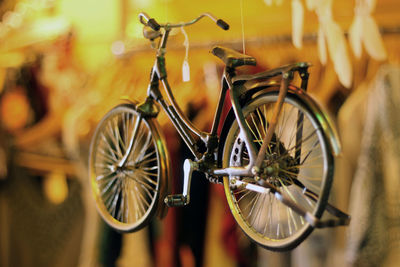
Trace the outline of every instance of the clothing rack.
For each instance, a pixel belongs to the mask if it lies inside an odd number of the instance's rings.
[[[246,38],[246,45],[259,46],[270,45],[287,43],[288,44],[292,42],[292,38],[290,34],[285,34],[281,35],[271,36],[256,37]],[[239,51],[242,47],[242,39],[236,39],[231,41],[199,42],[190,44],[190,49],[195,50],[208,49],[214,45],[219,45],[237,48]],[[128,58],[136,53],[152,51],[153,49],[147,44],[141,44],[133,47],[124,53],[115,57],[122,58]],[[385,36],[388,35],[396,35],[400,34],[400,26],[396,26],[394,27],[381,27],[380,30],[381,34]],[[303,43],[315,43],[317,40],[317,33],[307,33],[303,35]],[[182,50],[186,49],[180,43],[172,41],[171,39],[171,45],[168,46],[168,50]],[[349,32],[345,32],[346,37]]]
[[[55,157],[50,155],[46,155],[35,153],[20,151],[18,151],[15,156],[15,161],[18,166],[26,168],[40,172],[50,172],[56,170],[71,176],[77,176],[76,163],[68,159],[59,157]]]

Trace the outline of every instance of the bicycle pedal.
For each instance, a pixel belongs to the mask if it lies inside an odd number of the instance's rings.
[[[164,203],[169,207],[182,207],[188,204],[189,202],[189,198],[181,194],[176,194],[172,195],[169,195],[164,198]]]

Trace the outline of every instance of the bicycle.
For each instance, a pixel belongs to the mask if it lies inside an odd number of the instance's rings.
[[[186,206],[190,200],[190,187],[193,170],[203,172],[211,182],[223,184],[228,203],[236,222],[250,239],[267,249],[278,251],[292,249],[302,242],[314,228],[330,227],[349,224],[350,217],[327,202],[332,182],[334,158],[340,151],[340,145],[330,121],[313,99],[306,93],[310,64],[304,62],[292,64],[250,75],[236,75],[236,68],[246,65],[256,65],[255,58],[218,45],[211,52],[226,64],[221,79],[222,87],[210,133],[201,131],[188,120],[176,102],[167,79],[165,63],[166,45],[170,31],[174,28],[192,25],[204,17],[208,17],[224,30],[228,30],[230,25],[206,12],[189,22],[173,24],[158,24],[155,19],[142,12],[138,18],[144,26],[143,35],[152,42],[157,53],[151,73],[145,101],[141,103],[132,102],[118,105],[109,111],[98,124],[91,141],[89,161],[89,175],[98,210],[103,219],[113,228],[122,232],[136,231],[147,225],[157,212],[159,216],[166,207]],[[168,195],[168,180],[170,176],[170,161],[161,130],[156,120],[161,107],[196,160],[186,159],[184,163],[183,189],[181,194]],[[231,107],[219,135],[217,130],[221,120],[226,95],[228,91]],[[325,209],[336,218],[325,220],[320,219]],[[300,88],[293,85],[294,75],[299,75],[301,80]],[[160,90],[161,83],[169,101],[165,100]]]

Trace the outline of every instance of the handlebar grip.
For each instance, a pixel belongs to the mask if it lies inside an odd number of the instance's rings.
[[[154,18],[152,18],[148,20],[147,25],[151,27],[153,30],[158,31],[160,29],[160,25],[156,22]]]
[[[228,30],[229,28],[229,24],[222,20],[223,19],[218,19],[216,23],[218,26],[224,30]]]

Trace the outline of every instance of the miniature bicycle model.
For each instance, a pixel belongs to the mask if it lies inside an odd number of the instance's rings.
[[[168,82],[165,64],[166,45],[171,29],[190,25],[207,16],[224,30],[230,29],[227,23],[206,13],[189,22],[176,24],[159,24],[145,13],[140,13],[139,18],[144,27],[144,37],[152,41],[158,40],[156,59],[151,73],[146,100],[141,104],[131,103],[118,105],[106,114],[96,128],[90,147],[89,172],[92,188],[99,213],[108,224],[115,229],[124,232],[136,231],[147,225],[150,219],[157,213],[161,213],[164,207],[184,206],[189,203],[192,171],[204,172],[210,181],[223,184],[229,206],[237,223],[248,237],[263,247],[273,250],[287,250],[295,247],[308,236],[314,228],[349,224],[350,217],[327,202],[333,178],[334,156],[341,151],[333,128],[317,104],[306,92],[309,73],[307,63],[293,64],[251,75],[236,75],[235,68],[245,65],[257,65],[254,58],[217,45],[211,52],[226,64],[222,79],[222,88],[210,133],[199,131],[184,115],[175,100]],[[184,165],[183,194],[168,195],[168,179],[170,179],[170,161],[162,133],[156,119],[160,107],[164,110],[183,140],[194,156],[195,160],[186,159]],[[224,122],[221,133],[217,135],[226,94],[229,89],[231,109]],[[300,89],[291,83],[295,74],[301,77]],[[325,209],[336,218],[327,220],[320,220]],[[160,81],[169,100],[165,100],[159,88]]]

